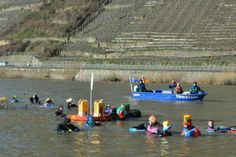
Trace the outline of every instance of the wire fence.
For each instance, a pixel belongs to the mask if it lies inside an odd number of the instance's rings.
[[[216,65],[202,66],[198,66],[182,65],[178,66],[168,65],[132,65],[112,64],[59,64],[53,63],[55,64],[50,63],[46,63],[44,64],[37,64],[29,65],[31,64],[19,65],[8,65],[0,66],[0,68],[17,68],[36,69],[81,69],[108,70],[117,70],[136,71],[171,71],[190,72],[236,72],[236,66],[220,66]]]

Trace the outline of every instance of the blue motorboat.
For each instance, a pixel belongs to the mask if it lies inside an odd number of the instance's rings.
[[[203,99],[207,94],[207,93],[202,90],[197,93],[198,94],[193,94],[189,91],[185,91],[184,93],[180,94],[176,93],[174,89],[172,88],[169,90],[148,90],[144,87],[146,86],[143,84],[147,82],[143,75],[142,74],[140,82],[138,80],[135,75],[136,74],[131,74],[133,75],[129,76],[131,91],[132,97],[135,99],[142,100],[146,100],[165,101],[202,101]],[[136,84],[138,84],[139,82],[139,85]],[[140,88],[139,90],[137,89]],[[141,91],[143,92],[140,92]]]
[[[206,92],[200,92],[197,94],[192,94],[189,92],[185,92],[182,94],[178,94],[174,92],[171,90],[152,90],[154,91],[142,92],[132,92],[132,96],[134,99],[143,100],[152,100],[169,101],[202,101],[203,99],[207,94]]]

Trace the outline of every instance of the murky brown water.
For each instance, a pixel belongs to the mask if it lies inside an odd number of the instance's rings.
[[[135,101],[130,98],[130,86],[126,83],[95,83],[94,98],[103,98],[106,104],[131,103],[131,108],[141,110],[143,115],[142,119],[134,119],[122,122],[117,121],[102,123],[102,127],[87,128],[79,123],[75,124],[80,126],[81,132],[77,133],[63,134],[56,132],[56,125],[62,121],[54,116],[54,109],[41,109],[33,105],[29,105],[27,111],[24,106],[28,103],[25,98],[36,93],[42,98],[53,97],[57,104],[64,104],[66,98],[73,97],[74,99],[81,98],[89,99],[89,83],[68,81],[6,80],[0,80],[0,88],[1,86],[0,96],[6,96],[10,97],[16,94],[22,102],[20,104],[9,106],[9,108],[0,110],[0,152],[0,156],[5,157],[20,157],[24,156],[39,157],[55,156],[60,157],[84,157],[82,156],[116,157],[135,156],[139,157],[148,156],[191,156],[195,157],[210,156],[210,157],[235,156],[236,152],[235,146],[236,142],[236,134],[218,134],[215,136],[210,136],[206,134],[207,120],[211,119],[215,120],[216,126],[222,125],[227,126],[236,125],[235,105],[236,99],[235,93],[236,91],[236,86],[201,86],[210,94],[206,96],[203,102],[193,103],[146,102],[142,101]],[[171,121],[173,125],[174,136],[166,138],[159,138],[143,133],[129,133],[128,128],[146,121],[149,115],[154,113],[158,114],[160,122],[167,120]],[[182,128],[182,117],[184,113],[191,113],[194,124],[204,133],[202,137],[194,139],[187,139],[180,136],[179,133]],[[66,110],[66,113],[75,113],[77,110]],[[146,85],[150,88],[156,88],[156,85]],[[158,85],[159,88],[166,88],[167,85]],[[190,88],[190,85],[185,85],[185,89]]]

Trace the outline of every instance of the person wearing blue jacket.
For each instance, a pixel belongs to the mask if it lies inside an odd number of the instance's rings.
[[[169,84],[169,88],[173,90],[176,88],[177,84],[175,80],[172,80],[171,84]]]

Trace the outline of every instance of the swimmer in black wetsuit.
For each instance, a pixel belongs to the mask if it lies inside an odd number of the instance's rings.
[[[64,107],[63,106],[59,106],[57,111],[55,111],[55,115],[59,117],[60,116],[61,117],[65,117],[66,115],[64,112]]]
[[[70,118],[66,116],[65,118],[64,116],[64,119],[62,123],[58,124],[57,129],[57,131],[68,132],[73,132],[71,131],[77,132],[81,131],[80,130],[78,127],[72,124]]]

